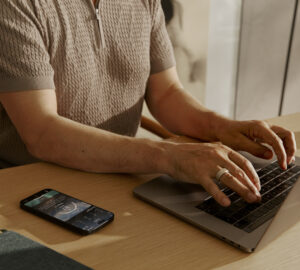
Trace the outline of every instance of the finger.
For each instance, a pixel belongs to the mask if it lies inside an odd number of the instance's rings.
[[[255,169],[254,168],[251,162],[240,154],[237,152],[233,151],[229,153],[228,156],[238,167],[242,169],[245,174],[246,172],[246,174],[250,180],[256,187],[259,192],[261,188],[260,181],[260,180]]]
[[[285,149],[283,143],[283,141],[278,137],[274,131],[270,129],[268,125],[264,122],[259,122],[259,123],[255,125],[253,132],[252,130],[253,133],[250,137],[254,139],[256,138],[260,139],[264,142],[272,146],[277,157],[280,165],[283,169],[287,169],[287,161]]]
[[[269,159],[271,159],[273,155],[272,151],[258,142],[259,141],[254,141],[251,139],[241,134],[236,140],[235,145],[238,146],[233,148],[235,149],[248,152],[249,153],[260,158]]]
[[[204,179],[203,179],[202,183],[201,183],[205,190],[221,205],[225,207],[229,206],[230,205],[230,201],[229,199],[218,187],[210,178],[206,178]]]
[[[221,182],[228,187],[236,192],[245,200],[250,203],[252,203],[258,201],[259,199],[253,192],[249,190],[246,186],[230,173],[225,173],[220,179]]]
[[[260,197],[260,193],[259,195],[258,189],[254,184],[249,178],[245,172],[234,163],[232,162],[227,162],[227,167],[230,172],[231,176],[232,175],[246,187],[248,188],[248,190],[255,194],[259,199]]]
[[[295,155],[297,147],[294,133],[281,127],[277,126],[271,126],[271,128],[282,140],[286,151],[287,157],[287,163],[290,164],[292,160]]]

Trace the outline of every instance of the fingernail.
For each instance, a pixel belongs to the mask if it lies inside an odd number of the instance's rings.
[[[296,161],[295,157],[294,156],[292,157],[290,162],[293,163]]]
[[[267,150],[264,154],[264,158],[268,159],[272,158],[273,154],[272,152],[268,151]]]
[[[255,182],[254,183],[257,190],[258,191],[262,190],[261,189],[261,186],[259,177],[258,176],[255,178]]]
[[[261,196],[260,192],[259,192],[257,189],[255,193],[256,197],[260,198]]]
[[[262,190],[261,189],[261,186],[259,182],[257,182],[256,186],[258,191]]]
[[[253,202],[257,200],[257,196],[253,193],[252,192],[248,193],[247,197],[250,202]]]
[[[223,206],[227,207],[228,206],[231,204],[230,200],[226,197],[224,198],[223,198],[221,202]]]
[[[260,186],[257,185],[259,184],[255,184],[253,187],[252,186],[250,190],[255,194],[258,196],[260,196],[259,189],[260,191]]]
[[[284,162],[283,167],[285,171],[287,168],[287,162]]]

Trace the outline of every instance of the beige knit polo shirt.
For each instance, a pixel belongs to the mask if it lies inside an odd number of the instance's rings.
[[[58,111],[60,115],[78,122],[120,134],[134,136],[139,125],[146,84],[150,74],[160,72],[175,65],[172,48],[165,27],[164,17],[159,0],[97,0],[95,6],[92,0],[0,0],[0,92],[23,91],[37,89],[55,89],[57,97]],[[9,118],[2,105],[0,105],[0,166],[4,167],[29,163],[35,161],[29,154]]]

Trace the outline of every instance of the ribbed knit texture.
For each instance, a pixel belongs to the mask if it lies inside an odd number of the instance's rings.
[[[38,89],[55,89],[57,97],[58,113],[63,116],[78,122],[128,136],[134,136],[139,125],[146,84],[150,74],[162,71],[174,65],[174,59],[171,45],[166,31],[163,13],[160,4],[160,0],[100,0],[100,17],[103,29],[105,48],[101,41],[101,32],[96,17],[95,8],[91,0],[1,0],[0,5],[0,91],[20,91]],[[3,162],[2,166],[18,165],[32,162],[36,160],[30,156],[1,104],[0,109],[0,158]]]

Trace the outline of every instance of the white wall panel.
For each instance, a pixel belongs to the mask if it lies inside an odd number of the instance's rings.
[[[293,19],[295,4],[295,0],[244,0],[243,9],[239,65],[237,83],[236,110],[236,119],[262,119],[274,117],[278,115],[284,78],[290,38],[291,28]]]
[[[227,116],[233,117],[234,109],[234,101],[236,85],[236,76],[238,59],[238,55],[240,31],[240,20],[242,5],[242,0],[211,0],[210,12],[209,33],[208,50],[205,101],[207,107]]]

